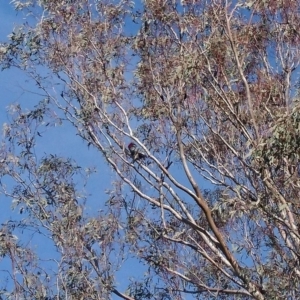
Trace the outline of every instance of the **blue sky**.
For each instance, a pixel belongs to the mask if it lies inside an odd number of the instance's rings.
[[[87,149],[87,145],[77,136],[74,128],[70,125],[66,123],[61,126],[53,127],[47,127],[47,132],[43,134],[43,137],[37,140],[36,149],[37,156],[40,158],[48,154],[56,154],[60,156],[73,158],[81,167],[96,167],[97,171],[90,179],[86,189],[87,194],[90,194],[85,209],[85,213],[89,215],[93,215],[102,208],[104,203],[109,196],[105,194],[105,190],[109,188],[111,183],[115,176],[110,170],[106,163],[104,163],[100,153],[91,147]],[[7,121],[7,108],[9,104],[19,102],[24,110],[31,108],[44,98],[39,95],[34,83],[23,73],[16,69],[11,69],[0,72],[0,86],[1,98],[0,121],[0,126]],[[1,22],[0,31],[0,42],[6,41],[8,35],[17,24],[23,22],[22,13],[16,14],[11,4],[7,1],[0,2],[0,18]],[[125,263],[118,276],[116,281],[117,287],[120,283],[120,291],[124,292],[130,276],[143,275],[145,269],[142,264],[138,264],[135,259],[130,259]],[[38,237],[31,240],[31,246],[34,249],[45,258],[53,256],[53,248],[49,242],[42,241]],[[11,207],[11,199],[6,198],[0,194],[0,199],[2,207],[0,214],[0,223],[4,223],[12,217],[15,218],[19,212],[12,212]],[[0,279],[1,277],[1,270],[8,268],[6,260],[0,260]],[[182,177],[182,170],[175,165],[176,171],[176,175]],[[112,299],[120,299],[119,297],[113,296]]]
[[[44,138],[37,141],[36,149],[37,153],[41,158],[46,153],[50,153],[62,156],[70,157],[80,162],[79,164],[86,167],[93,166],[97,167],[101,166],[101,169],[105,168],[105,171],[109,172],[107,166],[103,164],[99,153],[92,148],[87,148],[85,143],[77,136],[74,128],[68,124],[64,124],[61,126],[48,128]],[[34,106],[43,98],[37,90],[33,81],[30,81],[28,77],[22,72],[16,69],[11,69],[0,72],[0,82],[1,100],[0,121],[1,125],[7,121],[7,112],[8,106],[12,103],[20,103],[23,109],[28,109]],[[7,3],[0,3],[0,18],[1,22],[0,31],[0,42],[5,41],[15,25],[22,21],[22,17],[17,15],[12,6]],[[93,188],[96,194],[105,187],[110,181],[110,176],[106,176],[100,180],[98,178],[94,180],[98,182]]]
[[[94,215],[102,208],[104,203],[108,197],[105,193],[106,189],[110,188],[110,182],[114,177],[106,163],[104,163],[100,153],[91,147],[87,149],[87,145],[77,136],[74,128],[70,125],[65,123],[61,126],[55,127],[47,127],[47,132],[37,141],[36,148],[36,153],[40,158],[50,153],[72,158],[82,167],[96,167],[98,172],[91,176],[86,189],[86,193],[90,195],[85,208],[85,214]],[[7,111],[8,107],[11,103],[20,103],[23,109],[28,109],[37,104],[43,97],[36,94],[36,90],[34,82],[30,81],[26,75],[19,70],[15,69],[10,69],[0,72],[0,86],[1,98],[0,123],[1,129],[3,123],[8,122],[8,115]],[[12,5],[7,1],[1,1],[0,6],[0,42],[6,42],[7,36],[15,26],[23,21],[22,14],[17,14],[13,9]],[[120,291],[124,291],[131,273],[136,275],[143,269],[136,262],[129,260],[124,266],[120,272],[116,283],[121,285]],[[30,245],[33,249],[37,249],[37,253],[44,258],[48,258],[52,257],[54,253],[50,243],[38,237],[31,239]],[[11,207],[11,200],[0,194],[1,209],[0,212],[0,224],[5,223],[10,219],[18,218],[18,212],[12,212]],[[5,258],[0,261],[0,289],[3,283],[1,277],[7,276],[6,270],[9,269],[10,264]],[[113,296],[113,300],[121,298]],[[21,239],[25,239],[22,235]]]

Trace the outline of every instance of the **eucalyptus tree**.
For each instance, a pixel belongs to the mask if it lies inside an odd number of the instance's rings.
[[[25,22],[13,30],[7,43],[1,44],[0,53],[2,69],[15,67],[22,70],[35,81],[45,99],[27,114],[18,106],[13,109],[13,121],[5,126],[5,144],[2,163],[2,176],[11,176],[17,187],[12,194],[3,187],[3,192],[15,199],[16,205],[24,207],[36,231],[39,224],[51,238],[59,253],[59,263],[55,274],[56,285],[50,285],[37,274],[37,267],[47,273],[46,267],[32,259],[32,270],[19,263],[13,267],[21,274],[24,281],[14,278],[13,294],[25,295],[35,292],[42,296],[78,299],[108,299],[113,296],[126,299],[294,299],[300,291],[299,178],[299,107],[298,94],[300,1],[187,1],[151,0],[140,3],[128,1],[31,0],[27,1],[12,1],[16,9],[25,12]],[[55,122],[70,122],[88,146],[97,148],[101,161],[108,164],[116,176],[110,189],[105,213],[96,218],[85,216],[81,209],[85,199],[79,199],[76,183],[73,178],[78,169],[73,161],[49,155],[38,162],[34,154],[34,147],[40,128]],[[148,270],[143,278],[133,277],[127,289],[117,285],[116,271],[122,268],[122,262],[131,256]],[[16,262],[31,249],[22,248],[18,253],[16,241],[10,241],[8,232],[2,242],[13,246],[2,247],[3,255]],[[133,158],[131,143],[135,145],[134,152],[144,156],[140,159]],[[104,201],[99,201],[99,207],[103,207]]]

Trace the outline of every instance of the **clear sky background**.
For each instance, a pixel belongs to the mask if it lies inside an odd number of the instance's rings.
[[[59,156],[72,158],[82,167],[94,167],[99,171],[90,177],[86,190],[89,195],[84,214],[89,215],[95,215],[103,206],[108,197],[105,193],[105,190],[110,188],[110,185],[115,176],[110,170],[108,166],[102,158],[100,153],[91,147],[89,149],[86,143],[76,135],[76,130],[70,125],[65,122],[62,126],[54,127],[47,127],[47,131],[42,138],[37,139],[36,153],[39,158],[43,157],[47,154],[56,154]],[[39,95],[34,83],[30,81],[26,75],[17,69],[11,69],[0,72],[0,93],[1,97],[0,116],[0,127],[4,123],[8,121],[8,106],[12,103],[20,103],[23,109],[29,109],[38,103],[43,97]],[[0,1],[0,43],[7,41],[7,37],[16,25],[21,24],[23,20],[22,13],[16,13],[9,1]],[[139,273],[142,276],[146,269],[135,260],[129,259],[118,274],[116,283],[121,292],[124,292],[128,283],[131,275],[138,276]],[[11,211],[11,200],[0,194],[1,207],[0,214],[0,224],[6,223],[11,218],[17,219],[19,213]],[[51,258],[54,254],[54,249],[50,241],[46,242],[38,237],[31,240],[32,247],[37,249],[37,253],[45,258]],[[9,266],[7,260],[3,259],[0,262],[0,288],[3,282],[1,278],[5,271]],[[119,297],[113,296],[112,299],[120,299]],[[180,172],[176,175],[180,176]]]
[[[45,156],[45,154],[56,154],[63,157],[69,157],[77,161],[80,166],[85,167],[96,167],[99,172],[91,177],[88,187],[89,193],[92,190],[91,204],[95,204],[99,201],[105,201],[107,196],[103,192],[109,185],[113,175],[107,165],[103,163],[100,153],[91,147],[89,149],[82,139],[76,135],[75,129],[66,122],[62,126],[52,127],[47,127],[47,131],[41,138],[37,139],[36,150],[37,156],[40,158]],[[24,110],[31,108],[43,99],[41,92],[37,90],[34,83],[20,70],[15,68],[3,70],[0,74],[0,92],[1,98],[0,119],[1,129],[4,122],[8,122],[8,108],[11,103],[19,103]],[[0,3],[0,42],[6,41],[9,33],[13,30],[14,26],[22,22],[22,16],[16,14],[9,2],[4,1]],[[0,210],[0,215],[1,221],[3,216]]]
[[[62,126],[54,127],[47,127],[47,131],[42,138],[37,139],[37,143],[35,148],[36,153],[39,158],[43,157],[47,154],[56,154],[59,156],[72,158],[82,167],[95,167],[98,172],[91,176],[86,187],[86,192],[89,196],[84,213],[86,215],[95,215],[103,206],[108,197],[105,193],[105,190],[110,188],[110,183],[115,176],[101,157],[100,153],[91,147],[89,149],[86,143],[76,135],[76,130],[70,125],[65,122]],[[0,71],[0,128],[2,128],[3,123],[8,122],[8,106],[13,103],[19,103],[24,110],[29,109],[38,103],[43,97],[37,94],[37,90],[34,83],[22,72],[16,69],[11,69]],[[23,21],[22,13],[17,13],[13,8],[9,1],[0,1],[0,43],[7,41],[7,36],[12,32],[13,28]],[[132,259],[126,262],[121,270],[118,274],[116,283],[121,292],[124,292],[129,282],[130,275],[134,275],[143,274],[144,270],[142,266]],[[41,237],[34,238],[30,237],[31,241],[30,244],[33,249],[37,249],[37,254],[46,259],[54,256],[55,252],[51,241],[42,240]],[[0,194],[0,201],[1,205],[0,216],[0,224],[6,223],[10,219],[20,218],[18,211],[13,212],[11,209],[11,200]],[[7,275],[6,270],[10,268],[10,263],[6,258],[0,260],[0,289],[4,283],[4,279]],[[112,299],[120,299],[119,297],[113,296]],[[24,234],[20,239],[24,240]]]
[[[98,171],[96,174],[92,175],[86,188],[86,192],[90,195],[87,202],[84,213],[90,215],[94,214],[103,207],[103,203],[107,200],[107,195],[103,192],[109,187],[113,175],[107,165],[103,163],[100,153],[93,149],[92,147],[88,148],[86,144],[76,134],[76,130],[70,125],[65,122],[62,126],[54,127],[47,127],[47,131],[42,138],[37,139],[37,143],[35,149],[39,159],[47,154],[56,154],[59,156],[73,158],[81,167],[95,167]],[[20,103],[23,109],[29,109],[38,103],[44,97],[35,94],[36,90],[35,86],[24,73],[16,69],[11,69],[0,72],[0,106],[0,125],[2,129],[3,123],[8,122],[8,106],[13,103]],[[17,14],[14,10],[12,5],[7,1],[1,1],[0,6],[0,42],[5,42],[15,26],[23,21],[21,13]],[[18,218],[18,211],[13,212],[11,209],[11,200],[0,194],[1,209],[0,212],[0,224],[6,223],[10,218],[14,219]],[[39,239],[33,239],[31,242],[32,247],[37,249],[38,254],[46,258],[53,256],[54,252],[50,242]],[[5,258],[0,261],[0,286],[2,286],[5,270],[10,266]]]

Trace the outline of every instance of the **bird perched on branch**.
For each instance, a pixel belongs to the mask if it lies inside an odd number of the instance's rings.
[[[140,149],[138,149],[136,144],[132,142],[128,145],[128,147],[130,154],[134,161],[137,160],[145,159],[147,156],[147,155],[141,152]]]

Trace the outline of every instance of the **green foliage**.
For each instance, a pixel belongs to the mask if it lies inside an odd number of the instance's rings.
[[[0,45],[0,63],[2,69],[17,67],[34,80],[43,100],[30,110],[25,110],[18,103],[9,107],[10,118],[3,126],[4,135],[0,153],[1,194],[12,200],[12,209],[16,214],[1,226],[1,256],[11,262],[9,289],[2,288],[7,297],[35,299],[61,299],[69,297],[76,299],[169,299],[295,299],[299,293],[300,271],[298,262],[300,245],[299,226],[299,145],[300,111],[297,95],[300,55],[299,46],[299,3],[295,1],[238,1],[226,4],[215,1],[168,1],[152,0],[137,4],[126,0],[114,1],[44,0],[40,1],[12,1],[17,11],[25,12],[25,23],[13,29],[8,42]],[[103,163],[98,177],[106,176],[104,166],[109,165],[113,173],[106,199],[98,201],[92,215],[87,212],[89,198],[84,191],[90,170],[86,174],[78,162],[52,153],[36,153],[40,142],[45,140],[51,127],[65,128],[67,122],[74,127],[78,136],[101,155],[96,158]],[[22,230],[46,238],[53,248],[54,264],[48,267],[21,234]],[[135,264],[145,265],[146,274],[140,276],[133,268],[126,269],[128,287],[120,286],[119,271],[126,260],[133,257]],[[133,161],[127,146],[132,141],[147,155],[147,159]]]

